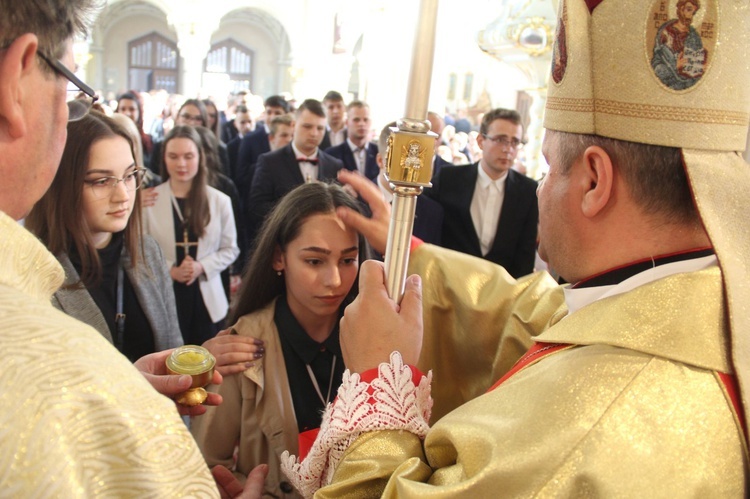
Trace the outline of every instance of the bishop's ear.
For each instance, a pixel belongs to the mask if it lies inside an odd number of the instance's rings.
[[[584,171],[582,180],[583,184],[582,211],[585,216],[592,218],[598,215],[613,199],[613,185],[614,187],[613,165],[612,161],[608,153],[600,147],[596,146],[590,146],[584,151],[583,156]]]
[[[28,33],[15,39],[0,57],[0,123],[8,135],[13,139],[17,139],[25,135],[27,131],[27,124],[24,115],[24,103],[29,101],[31,97],[30,93],[36,86],[31,83],[31,79],[39,76],[35,71],[40,71],[36,57],[38,42],[36,35]]]

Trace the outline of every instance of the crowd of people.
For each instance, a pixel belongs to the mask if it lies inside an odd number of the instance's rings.
[[[104,114],[129,116],[139,131],[140,139],[136,138],[139,165],[146,165],[143,200],[146,222],[163,217],[170,209],[165,186],[157,186],[169,177],[169,166],[175,156],[162,149],[176,127],[195,127],[202,141],[196,144],[196,160],[205,161],[209,185],[230,197],[239,254],[226,268],[220,269],[222,283],[228,300],[238,288],[244,266],[249,259],[260,228],[274,205],[298,184],[314,181],[333,182],[340,169],[355,171],[383,187],[384,197],[389,194],[382,163],[389,128],[384,129],[383,144],[378,143],[380,129],[371,121],[369,104],[356,99],[347,103],[339,92],[329,91],[321,101],[306,99],[299,103],[287,95],[267,96],[258,109],[258,98],[245,90],[229,96],[226,105],[218,106],[210,99],[183,99],[176,95],[163,96],[164,112],[144,125],[144,105],[163,93],[129,91],[98,107]],[[425,241],[483,257],[505,266],[518,278],[541,266],[536,256],[537,217],[535,183],[518,172],[518,158],[524,143],[524,128],[519,114],[511,110],[489,110],[481,115],[475,131],[468,119],[430,112],[428,116],[432,131],[437,134],[432,171],[434,188],[426,190],[428,210],[420,209],[414,233]],[[222,328],[217,313],[212,313],[212,321],[181,319],[181,324],[215,331]],[[192,244],[201,242],[192,231],[186,237],[176,234],[177,242]],[[206,308],[186,297],[178,303],[191,303],[189,310]],[[205,297],[209,286],[203,285],[203,300],[206,304],[216,300]],[[170,232],[172,225],[168,224],[159,231]],[[166,259],[181,264],[183,257]],[[228,304],[222,304],[223,319]],[[193,254],[185,264],[192,266]],[[506,183],[509,198],[505,202]]]
[[[645,136],[631,121],[613,121],[571,101],[585,95],[613,105],[617,92],[563,76],[597,70],[570,58],[550,92],[543,152],[551,169],[540,185],[514,169],[525,139],[521,116],[512,109],[487,109],[474,131],[468,120],[427,113],[435,138],[431,188],[418,198],[406,289],[400,305],[387,297],[383,265],[393,192],[386,175],[386,150],[395,122],[374,127],[368,103],[330,91],[320,100],[267,96],[260,112],[246,93],[233,96],[228,117],[209,99],[168,97],[168,111],[147,123],[143,93],[129,90],[106,105],[72,71],[72,38],[85,33],[94,0],[55,0],[39,6],[0,1],[0,29],[0,346],[5,356],[0,372],[8,408],[0,416],[0,440],[7,465],[0,472],[0,488],[16,495],[85,496],[370,497],[585,495],[642,496],[692,493],[742,497],[748,482],[746,415],[748,363],[742,341],[745,268],[735,255],[748,247],[747,234],[726,231],[720,205],[728,199],[747,210],[750,170],[734,151],[743,148],[749,119],[729,130],[724,122],[676,123],[673,115],[657,116]],[[182,344],[202,344],[217,360],[207,401],[191,408],[170,400],[190,386],[191,377],[166,374],[165,357]],[[691,112],[728,100],[701,71],[703,86],[677,96],[668,88],[638,93],[646,107],[657,90]],[[591,16],[589,24],[568,26],[580,35],[604,25],[620,11],[572,0],[565,4]],[[742,62],[743,22],[728,19],[721,36],[727,64]],[[578,36],[563,40],[566,51],[589,51],[621,41]],[[699,125],[714,141],[706,152],[672,130]],[[633,65],[629,85],[668,85],[645,77],[651,64]],[[537,255],[556,270],[564,288],[545,271],[534,272]],[[697,0],[678,0],[677,15],[701,8]],[[621,19],[624,32],[642,24],[634,12]],[[77,99],[65,98],[71,85],[79,91]]]

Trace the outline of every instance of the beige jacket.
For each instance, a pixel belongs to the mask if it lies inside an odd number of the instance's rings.
[[[223,384],[209,388],[223,396],[222,405],[208,408],[207,414],[193,419],[191,430],[210,468],[220,463],[235,471],[235,475],[243,482],[250,471],[259,464],[266,463],[270,466],[264,496],[279,497],[299,497],[281,472],[279,457],[285,449],[296,454],[298,447],[298,431],[283,354],[277,329],[274,323],[275,300],[263,309],[242,317],[234,327],[238,334],[264,340],[265,356],[241,374],[225,377]],[[237,442],[239,446],[235,466],[234,455]]]

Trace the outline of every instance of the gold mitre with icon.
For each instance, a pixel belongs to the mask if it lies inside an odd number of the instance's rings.
[[[747,423],[750,411],[750,231],[747,220],[750,215],[750,167],[739,154],[746,146],[750,116],[750,0],[560,0],[544,125],[547,129],[584,134],[593,134],[621,140],[680,148],[696,206],[716,252],[722,272],[731,338],[732,360],[739,384]]]
[[[560,0],[557,29],[544,123],[546,128],[576,133],[594,134],[629,141],[668,146],[721,151],[745,150],[750,106],[750,24],[750,2],[733,0],[636,0],[625,2],[610,0]]]

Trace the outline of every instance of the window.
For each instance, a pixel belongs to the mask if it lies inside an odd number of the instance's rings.
[[[214,44],[208,54],[205,61],[204,70],[207,73],[228,74],[231,84],[230,91],[235,92],[242,90],[251,90],[253,73],[252,68],[254,55],[253,51],[230,38],[221,42]]]
[[[178,53],[176,43],[155,32],[128,42],[128,88],[139,91],[164,90],[170,93],[177,93],[177,81],[179,69]]]

